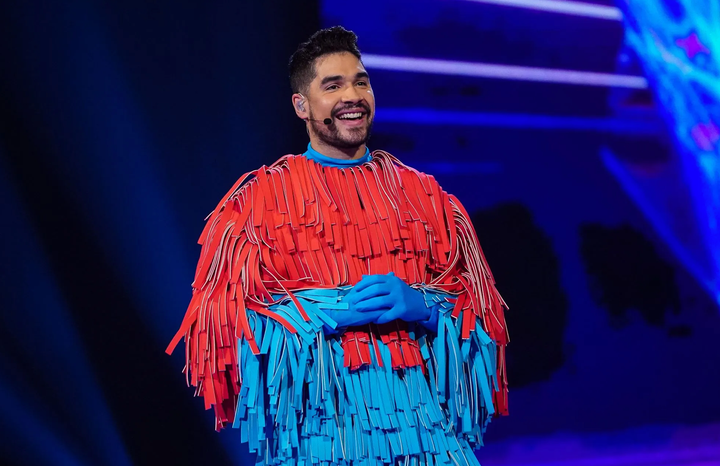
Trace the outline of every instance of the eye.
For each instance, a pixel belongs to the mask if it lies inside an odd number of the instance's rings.
[[[340,87],[336,84],[332,84],[325,89],[328,91],[334,90],[339,88]]]
[[[356,85],[366,87],[368,86],[368,83],[365,81],[358,81],[356,84]]]

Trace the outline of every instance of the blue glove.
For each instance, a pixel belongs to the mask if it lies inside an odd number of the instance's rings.
[[[337,324],[336,329],[333,329],[324,324],[325,334],[330,335],[336,334],[346,327],[362,325],[373,322],[383,314],[385,310],[379,310],[373,311],[369,310],[365,311],[359,311],[350,305],[347,310],[339,310],[332,313],[331,317]],[[343,299],[344,304],[345,303],[349,302],[356,293],[356,284]]]
[[[340,310],[332,313],[331,318],[337,322],[337,330],[334,330],[327,326],[324,326],[326,334],[333,334],[338,333],[338,330],[349,326],[356,326],[374,322],[385,312],[381,310],[377,311],[361,312],[356,310],[350,305],[348,310]],[[346,297],[350,295],[349,292]]]
[[[362,278],[345,297],[343,301],[348,303],[350,311],[374,317],[367,321],[381,324],[400,319],[408,322],[427,321],[433,316],[431,310],[426,306],[424,298],[421,292],[412,288],[391,272],[386,275],[367,275]]]

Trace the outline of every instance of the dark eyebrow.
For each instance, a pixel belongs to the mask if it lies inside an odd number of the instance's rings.
[[[343,76],[339,75],[334,75],[336,76],[327,76],[322,79],[320,85],[323,86],[328,83],[333,82],[341,81],[343,80]],[[367,72],[359,72],[355,75],[355,79],[369,79],[369,76]]]
[[[343,78],[343,76],[337,75],[335,76],[328,76],[322,79],[321,83],[319,84],[322,86],[330,82],[341,81]]]

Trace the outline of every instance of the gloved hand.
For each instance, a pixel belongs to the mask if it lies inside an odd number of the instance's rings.
[[[391,272],[386,275],[367,275],[359,282],[353,288],[345,297],[343,301],[348,303],[350,311],[373,318],[365,322],[374,322],[380,324],[399,319],[409,322],[426,321],[431,317],[431,311],[426,305],[422,293],[412,288]]]
[[[376,321],[376,319],[383,315],[384,311],[383,310],[375,311],[361,312],[354,309],[351,305],[348,310],[341,310],[332,313],[332,319],[337,322],[337,329],[333,330],[326,326],[325,327],[325,334],[333,334],[338,333],[338,330],[349,326],[354,326],[361,325]],[[350,295],[349,292],[346,297]]]

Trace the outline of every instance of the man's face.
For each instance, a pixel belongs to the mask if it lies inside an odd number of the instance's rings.
[[[310,121],[312,131],[323,142],[334,147],[345,149],[356,148],[366,143],[369,138],[374,115],[375,105],[374,97],[367,72],[361,62],[351,53],[343,52],[320,57],[315,63],[316,76],[310,85],[308,100],[308,111],[310,119],[319,121]],[[330,116],[333,121],[329,126],[321,121]]]

